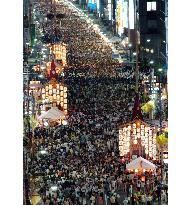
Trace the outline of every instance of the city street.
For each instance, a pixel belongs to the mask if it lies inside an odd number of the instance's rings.
[[[24,0],[23,48],[23,112],[24,134],[23,138],[24,190],[23,200],[25,205],[144,205],[166,205],[168,200],[168,103],[167,68],[167,1],[153,1],[149,2],[137,1],[108,1],[103,3],[99,0],[95,1],[43,0],[36,1]],[[155,18],[158,14],[162,20]]]

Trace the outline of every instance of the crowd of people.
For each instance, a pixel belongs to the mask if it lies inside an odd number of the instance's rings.
[[[91,74],[104,74],[115,75],[114,70],[122,65],[117,60],[112,58],[113,51],[112,50],[111,45],[107,43],[100,33],[98,29],[94,25],[84,18],[84,13],[83,15],[79,13],[65,2],[62,2],[62,6],[58,7],[56,4],[56,10],[51,4],[45,6],[44,9],[40,8],[40,12],[44,14],[51,13],[55,16],[55,14],[60,13],[64,14],[64,18],[56,19],[56,18],[44,20],[44,22],[40,25],[40,29],[42,29],[45,37],[50,42],[51,36],[62,36],[62,38],[57,38],[67,44],[67,61],[69,66],[79,68],[86,66],[90,67],[92,72]],[[57,39],[52,39],[53,41]]]
[[[160,182],[159,169],[155,172],[144,172],[145,181],[136,173],[130,173],[124,168],[129,159],[121,159],[119,155],[118,136],[118,129],[119,125],[129,121],[131,117],[135,98],[135,73],[133,69],[129,69],[120,75],[116,71],[120,66],[119,62],[112,59],[112,49],[102,38],[94,27],[81,18],[76,12],[63,2],[64,6],[60,7],[60,12],[65,14],[64,18],[58,21],[59,25],[54,25],[54,29],[61,28],[61,33],[63,40],[67,45],[68,72],[75,71],[81,69],[87,70],[88,75],[78,77],[70,76],[65,76],[64,82],[68,88],[68,124],[64,126],[44,127],[43,126],[35,128],[33,135],[33,154],[27,158],[28,172],[30,179],[30,191],[39,193],[41,197],[40,205],[53,205],[106,205],[110,204],[115,205],[127,204],[136,205],[140,204],[145,205],[156,203],[167,202],[167,191]],[[41,25],[45,33],[51,33],[52,26],[51,19]],[[92,75],[92,70],[98,74],[104,74],[104,77],[96,77]],[[141,72],[139,77],[141,79],[150,74]],[[53,12],[48,10],[44,6],[44,13]],[[111,79],[105,74],[114,75]],[[140,86],[139,91],[145,88]],[[31,186],[34,181],[36,186]]]
[[[40,127],[36,128],[34,133],[35,143],[35,153],[34,157],[29,159],[29,172],[31,176],[38,176],[39,180],[39,184],[36,191],[42,196],[41,204],[65,205],[90,204],[151,204],[153,200],[160,199],[161,195],[163,200],[167,200],[166,191],[161,189],[159,183],[159,177],[154,173],[146,173],[146,182],[142,182],[138,176],[132,175],[125,170],[125,164],[128,161],[123,162],[119,157],[118,142],[118,125],[129,119],[124,117],[130,117],[134,102],[134,98],[132,93],[133,87],[121,80],[95,78],[87,79],[74,78],[66,80],[69,87],[68,99],[70,106],[68,122],[68,126],[62,126],[46,128]],[[41,150],[45,150],[48,154],[41,154]],[[51,190],[56,185],[57,190]]]
[[[65,205],[66,204],[120,204],[146,204],[144,203],[151,204],[157,197],[159,201],[162,195],[163,200],[166,200],[166,193],[163,189],[161,194],[161,188],[157,180],[158,179],[155,173],[145,173],[146,177],[146,182],[141,181],[139,177],[133,175],[133,178],[125,169],[125,163],[120,160],[118,150],[118,138],[113,136],[108,132],[101,137],[99,132],[95,135],[89,131],[85,130],[82,126],[76,126],[79,122],[68,127],[44,128],[36,128],[35,133],[36,146],[37,148],[35,156],[29,160],[29,172],[31,176],[37,176],[40,178],[38,187],[36,190],[42,197],[41,204]],[[83,116],[81,112],[72,117],[76,119]],[[46,149],[47,155],[44,155],[39,152]],[[51,189],[56,186],[56,190]]]

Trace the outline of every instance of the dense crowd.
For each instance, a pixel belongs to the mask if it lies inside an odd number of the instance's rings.
[[[42,197],[44,204],[90,204],[103,204],[107,203],[116,204],[122,204],[123,199],[120,195],[120,193],[124,193],[126,200],[133,204],[144,200],[144,203],[153,197],[161,197],[161,188],[156,182],[156,174],[146,173],[146,184],[137,177],[130,178],[130,176],[125,170],[125,166],[119,158],[118,151],[118,142],[116,137],[112,136],[112,133],[107,132],[104,136],[94,135],[81,127],[71,126],[67,127],[48,128],[37,128],[35,131],[35,137],[38,149],[37,151],[46,150],[48,154],[47,155],[43,155],[38,152],[36,153],[35,157],[30,160],[30,172],[31,176],[40,176],[41,180],[40,181],[39,188],[36,190]],[[52,186],[58,186],[56,191],[51,190]],[[75,119],[80,115],[82,116],[82,112],[77,115],[72,117]],[[165,201],[165,192],[163,192],[162,196]]]
[[[42,198],[40,204],[53,205],[78,205],[125,204],[123,205],[151,204],[155,201],[162,202],[167,202],[167,191],[160,183],[160,177],[158,171],[154,172],[144,172],[146,179],[144,182],[137,174],[128,172],[124,167],[128,160],[119,158],[118,141],[118,126],[130,120],[135,98],[135,75],[134,70],[129,69],[122,73],[122,76],[116,72],[116,68],[120,67],[118,61],[112,59],[112,52],[111,48],[101,37],[97,30],[83,19],[67,5],[63,2],[64,6],[60,7],[59,13],[65,13],[64,18],[59,21],[52,23],[50,19],[41,23],[44,33],[51,33],[53,24],[53,32],[61,31],[63,41],[67,43],[67,52],[68,68],[69,72],[74,71],[80,68],[91,71],[96,70],[98,74],[105,74],[104,77],[89,77],[91,73],[87,75],[79,77],[65,77],[65,82],[68,87],[68,110],[69,112],[68,125],[64,126],[50,127],[37,127],[34,131],[33,138],[33,155],[27,158],[29,178],[36,180],[35,192],[39,193]],[[150,74],[142,71],[139,76],[140,80],[148,76]],[[41,12],[53,12],[44,7]],[[107,73],[116,75],[111,78],[106,76]],[[143,90],[145,86],[140,86],[138,90]]]
[[[29,159],[29,172],[31,176],[39,176],[40,181],[37,191],[42,197],[42,204],[64,205],[91,204],[145,204],[149,204],[158,197],[160,201],[161,191],[160,184],[156,182],[161,179],[154,173],[146,173],[146,183],[141,181],[137,176],[130,177],[131,175],[125,171],[125,163],[119,158],[118,141],[118,125],[128,120],[125,116],[131,116],[134,101],[133,92],[133,86],[121,81],[110,79],[76,79],[72,78],[68,82],[70,89],[68,98],[70,106],[70,116],[68,120],[68,126],[62,126],[47,128],[37,127],[34,132],[35,140],[35,154],[33,158]],[[162,199],[166,200],[166,192],[162,190]],[[40,150],[47,150],[47,155],[40,154]],[[50,188],[57,185],[57,192]]]
[[[63,36],[59,39],[67,44],[67,61],[69,66],[74,66],[78,68],[86,66],[89,66],[95,74],[109,73],[109,75],[115,75],[114,70],[120,66],[119,60],[112,59],[113,52],[110,44],[108,44],[100,34],[98,28],[93,26],[93,24],[88,22],[88,20],[84,19],[84,15],[79,14],[79,13],[65,2],[63,2],[64,6],[60,7],[56,6],[56,11],[52,6],[41,8],[40,12],[44,14],[51,13],[54,15],[57,13],[61,13],[64,14],[64,18],[56,19],[56,18],[44,20],[40,27],[43,31],[45,38],[50,42],[51,36]],[[57,41],[54,37],[51,42]],[[36,10],[40,9],[37,6]]]

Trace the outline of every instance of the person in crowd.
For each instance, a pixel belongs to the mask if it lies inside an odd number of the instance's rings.
[[[125,198],[123,202],[123,205],[128,205],[128,201],[129,202],[127,198]]]

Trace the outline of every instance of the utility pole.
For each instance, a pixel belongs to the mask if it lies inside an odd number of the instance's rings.
[[[135,44],[136,55],[136,59],[135,72],[135,78],[136,80],[135,85],[135,89],[136,93],[138,93],[138,89],[139,75],[138,59],[139,54],[138,43],[138,32],[137,17],[137,11],[136,4],[136,0],[134,0],[135,14],[135,42],[136,46]]]

